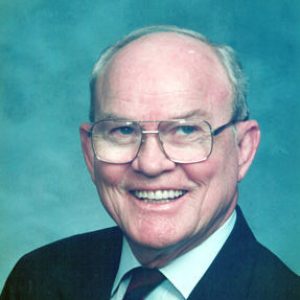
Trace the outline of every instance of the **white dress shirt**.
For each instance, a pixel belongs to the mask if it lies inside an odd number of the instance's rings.
[[[203,276],[221,249],[233,229],[236,219],[236,212],[235,210],[225,223],[221,227],[202,243],[188,252],[177,258],[162,268],[160,270],[168,280],[165,280],[146,297],[146,300],[186,300],[194,288]],[[131,278],[129,277],[122,279],[127,272],[136,267],[140,266],[140,264],[133,254],[127,240],[123,237],[123,242],[120,263],[113,287],[111,299],[114,300],[122,300],[124,296]]]

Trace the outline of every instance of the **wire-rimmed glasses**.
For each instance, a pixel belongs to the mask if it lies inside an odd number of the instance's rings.
[[[93,150],[97,159],[108,163],[123,164],[133,161],[137,156],[147,134],[157,134],[160,142],[160,146],[167,158],[176,163],[194,163],[207,160],[212,151],[213,145],[213,137],[221,133],[223,130],[239,121],[235,120],[231,120],[227,123],[213,130],[211,126],[207,121],[196,118],[192,119],[182,119],[155,121],[140,121],[113,119],[107,119],[96,122],[91,126],[90,133]],[[145,130],[143,126],[150,123],[157,123],[156,130]]]

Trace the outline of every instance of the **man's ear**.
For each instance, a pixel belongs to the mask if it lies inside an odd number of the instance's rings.
[[[82,149],[85,161],[90,174],[93,181],[95,180],[94,171],[94,155],[89,134],[90,129],[91,125],[86,123],[85,123],[80,126],[80,136]]]
[[[246,174],[253,160],[260,142],[260,129],[257,121],[253,120],[241,122],[236,125],[237,129],[237,135],[238,151],[239,155],[238,159],[239,169],[238,180],[241,181]]]

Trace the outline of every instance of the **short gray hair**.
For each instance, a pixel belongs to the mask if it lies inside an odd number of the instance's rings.
[[[234,51],[231,47],[224,45],[217,45],[210,42],[206,37],[199,33],[194,31],[173,26],[163,25],[157,25],[142,28],[132,32],[120,40],[112,46],[105,49],[100,56],[93,68],[90,81],[90,91],[91,97],[89,118],[91,122],[95,122],[95,115],[94,111],[95,107],[95,88],[96,82],[100,74],[104,72],[107,65],[122,48],[134,41],[142,37],[153,33],[168,32],[176,33],[185,36],[189,36],[206,44],[212,48],[218,57],[226,72],[230,81],[233,93],[232,110],[232,119],[237,120],[242,120],[247,118],[249,114],[248,104],[246,98],[246,80],[239,62]]]

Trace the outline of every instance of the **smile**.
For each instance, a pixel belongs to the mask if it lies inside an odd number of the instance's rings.
[[[153,191],[139,190],[134,190],[136,191],[131,191],[131,192],[134,196],[140,200],[142,200],[148,202],[168,202],[177,199],[182,196],[188,191],[184,190],[157,190]]]

